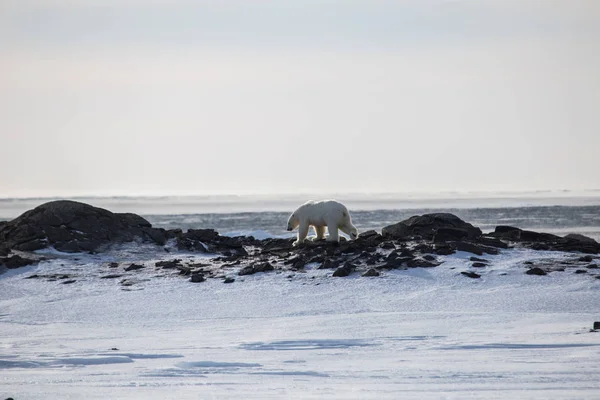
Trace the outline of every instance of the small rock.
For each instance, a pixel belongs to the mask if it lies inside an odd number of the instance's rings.
[[[102,279],[112,279],[119,278],[123,276],[122,274],[111,274],[103,276],[99,277]]]
[[[423,256],[423,260],[424,259],[428,261],[432,261],[436,260],[436,257],[430,254],[427,254]]]
[[[175,260],[170,260],[160,261],[155,263],[155,266],[158,267],[165,269],[174,269],[180,266],[181,266],[181,259],[173,259]]]
[[[525,265],[531,265],[535,264],[531,261],[526,261],[522,263]]]
[[[197,283],[203,282],[207,280],[206,279],[203,274],[193,274],[190,279],[190,282]]]
[[[76,282],[77,281],[73,279],[71,280],[67,280],[60,282],[63,284],[71,284]]]
[[[339,266],[339,262],[335,261],[333,261],[330,259],[325,259],[322,264],[317,268],[320,269],[333,269],[338,267]]]
[[[415,258],[417,259],[412,259],[407,261],[406,265],[410,268],[415,268],[417,267],[426,268],[436,267],[441,264],[436,262],[428,261],[423,259]]]
[[[247,266],[241,269],[237,274],[241,276],[246,275],[256,274],[254,273],[272,271],[274,270],[274,266],[267,262],[264,262],[266,263],[251,265],[252,266]]]
[[[338,268],[333,272],[332,276],[335,277],[345,277],[349,275],[354,271],[355,267],[352,263],[347,263],[343,266]]]
[[[373,277],[380,276],[380,272],[378,271],[374,268],[371,268],[368,270],[360,276],[367,277]]]
[[[529,275],[536,275],[540,276],[547,275],[547,273],[542,269],[538,267],[534,267],[526,271],[525,273]]]
[[[146,268],[142,265],[132,263],[130,266],[125,268],[124,270],[128,272],[128,271],[132,271],[141,269]]]
[[[109,264],[109,268],[115,268],[119,267],[119,263],[117,262],[112,262],[110,263]]]
[[[584,274],[588,272],[587,270],[581,269],[577,269],[575,272],[575,274]]]
[[[475,257],[470,257],[469,261],[476,262],[489,263],[489,260],[481,258]]]
[[[578,258],[578,261],[583,262],[591,262],[593,261],[593,257],[589,255],[587,255]]]
[[[462,271],[461,274],[470,278],[475,278],[473,279],[479,278],[482,276],[474,272],[468,271]]]
[[[227,283],[226,284],[235,282],[235,279],[230,277],[226,277],[223,282],[223,283]]]
[[[480,262],[474,262],[473,264],[472,262],[472,267],[479,268],[486,267],[487,265],[486,263]]]
[[[599,268],[597,264],[591,264],[585,267],[588,269],[597,269]]]

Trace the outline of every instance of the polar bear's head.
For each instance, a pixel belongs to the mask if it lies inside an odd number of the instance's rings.
[[[298,227],[299,225],[299,219],[294,212],[289,218],[288,220],[287,227],[287,231],[292,231]]]
[[[353,240],[357,239],[358,235],[358,230],[354,227],[353,226],[350,230],[349,235],[350,239]]]

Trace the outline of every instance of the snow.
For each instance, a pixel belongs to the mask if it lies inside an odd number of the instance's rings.
[[[275,272],[238,277],[233,269],[229,274],[237,279],[231,285],[214,278],[200,284],[153,267],[156,260],[179,258],[199,262],[210,256],[181,253],[162,254],[142,246],[116,249],[104,255],[69,255],[47,250],[41,264],[10,271],[0,276],[0,398],[11,397],[17,399],[183,399],[214,398],[275,399],[287,398],[424,399],[495,399],[600,398],[600,333],[590,332],[594,320],[600,320],[600,281],[589,274],[575,274],[569,269],[544,276],[525,276],[523,260],[558,261],[572,257],[564,253],[512,249],[488,258],[489,268],[469,268],[468,252],[445,257],[442,266],[384,272],[381,277],[331,278],[331,270],[308,269],[304,272]],[[77,282],[67,285],[45,279],[23,279],[31,275],[69,274]],[[147,268],[126,273],[122,269],[130,262],[142,263]],[[483,276],[472,280],[459,273],[471,269]],[[123,274],[121,279],[100,279],[110,273]],[[126,288],[118,283],[122,278],[135,283]],[[111,261],[123,262],[120,268],[108,268]]]

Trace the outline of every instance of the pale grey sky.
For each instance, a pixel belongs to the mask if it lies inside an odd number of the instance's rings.
[[[600,1],[531,1],[466,1],[156,0],[3,0],[0,6],[0,197],[21,196],[314,192],[380,192],[563,189],[600,188]]]

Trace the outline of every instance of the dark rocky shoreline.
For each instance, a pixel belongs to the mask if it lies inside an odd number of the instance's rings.
[[[115,244],[131,242],[150,243],[167,251],[175,250],[218,255],[205,264],[190,264],[176,258],[156,263],[155,268],[179,271],[179,275],[188,276],[192,282],[201,282],[209,278],[223,278],[225,283],[233,282],[227,271],[234,271],[240,276],[272,271],[302,271],[307,264],[318,265],[317,269],[330,269],[334,278],[357,274],[364,276],[379,276],[382,271],[420,267],[430,268],[443,264],[443,257],[459,251],[472,253],[472,268],[484,268],[489,264],[484,255],[494,255],[505,249],[517,247],[543,251],[557,251],[573,253],[573,258],[560,264],[527,264],[526,274],[540,275],[569,268],[585,273],[596,269],[600,251],[600,244],[593,239],[580,235],[568,235],[564,237],[506,226],[497,226],[493,232],[485,234],[478,228],[449,213],[435,213],[412,217],[398,223],[384,227],[380,233],[373,230],[360,233],[358,240],[333,243],[322,241],[309,241],[297,247],[292,246],[294,239],[256,239],[250,236],[226,237],[211,229],[168,230],[152,227],[150,223],[136,214],[115,213],[79,202],[61,200],[43,204],[11,221],[0,222],[0,268],[18,268],[38,262],[41,258],[31,256],[33,251],[51,247],[66,253],[102,253]],[[132,264],[124,266],[126,272],[144,269],[143,265]],[[480,275],[473,271],[465,271],[464,276],[477,279]]]

